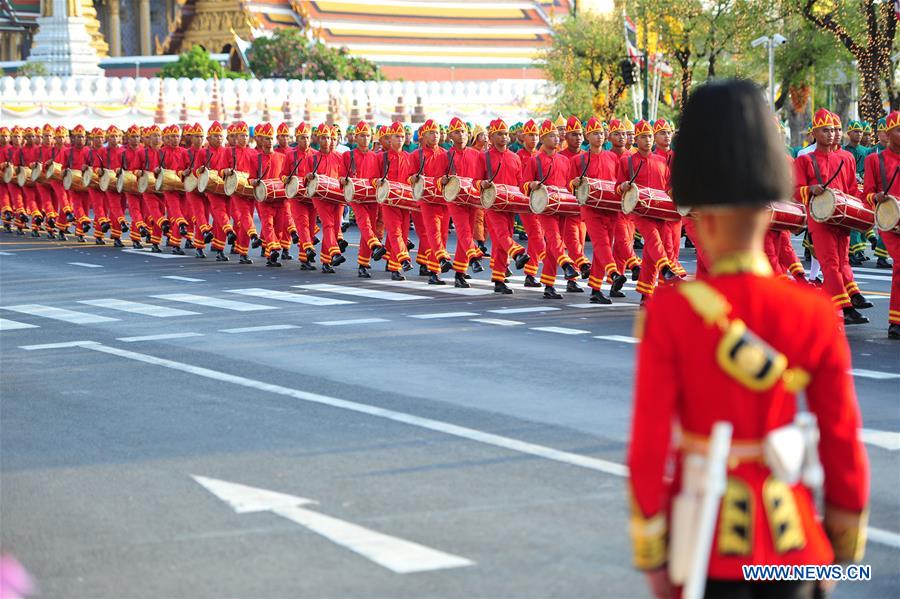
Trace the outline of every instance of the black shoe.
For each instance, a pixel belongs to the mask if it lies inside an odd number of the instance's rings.
[[[161,226],[161,231],[163,235],[164,236],[168,236],[170,231],[171,231],[171,226],[169,222],[164,222]]]
[[[378,245],[372,252],[372,259],[375,261],[379,261],[386,255],[387,251],[385,245]]]
[[[291,239],[293,244],[299,244],[300,240],[299,236],[296,231],[290,233]]]
[[[892,264],[887,258],[883,257],[878,257],[876,264],[876,268],[885,269],[892,269]]]
[[[174,246],[171,253],[175,255],[185,255],[185,254],[184,250],[179,246],[181,245],[177,245],[175,246]]]
[[[308,263],[304,262],[300,262],[300,270],[305,271],[314,271],[317,269],[316,268]]]
[[[321,272],[325,274],[335,274],[336,272],[331,266],[330,264],[323,264],[321,268]]]
[[[130,228],[127,222],[123,221],[120,224],[120,232],[125,233],[129,232]]]
[[[520,241],[527,241],[528,237],[527,233],[523,232],[521,232],[517,234],[517,239]]]
[[[187,225],[183,223],[178,225],[178,229],[181,236],[183,237],[187,236],[188,230]]]
[[[578,273],[574,267],[572,263],[568,263],[563,266],[563,274],[566,279],[574,279],[578,277]]]
[[[415,243],[409,240],[407,240],[406,245],[408,251],[411,250],[412,250],[416,247]]]
[[[514,263],[517,270],[521,270],[526,265],[530,262],[530,256],[526,253],[523,252],[514,258]]]
[[[685,247],[688,248],[695,248],[694,244],[693,243],[689,237],[685,236]]]
[[[848,258],[848,261],[851,266],[861,266],[862,262],[859,259],[856,254],[850,254]]]
[[[10,233],[12,232],[12,227],[10,223],[6,222],[3,224],[3,228],[7,231],[5,232]]]
[[[635,239],[633,244],[633,248],[636,249],[643,249],[644,245],[642,240],[638,239]]]
[[[591,263],[585,263],[580,267],[580,271],[581,279],[585,280],[589,278],[592,266]]]
[[[68,223],[73,223],[75,222],[75,216],[73,212],[67,212],[65,216]]]
[[[279,252],[271,252],[268,257],[266,263],[266,267],[281,267],[282,265],[278,260]]]
[[[95,245],[106,245],[105,241],[101,238],[97,237],[95,239]]]
[[[472,276],[467,273],[464,273],[463,276],[463,278],[467,280],[471,280]]]
[[[368,279],[372,278],[372,277],[369,271],[369,268],[364,266],[359,266],[358,269],[358,277],[361,278],[368,278]]]
[[[474,273],[481,273],[484,269],[479,259],[473,258],[470,262],[470,264]]]
[[[184,244],[184,248],[182,249],[196,249],[193,243],[190,239],[186,239]]]
[[[507,294],[513,294],[513,290],[507,286],[507,284],[503,282],[494,282],[494,293]]]
[[[280,257],[282,261],[287,260],[292,260],[292,257],[289,250],[287,249],[282,249]]]
[[[48,232],[47,238],[50,239],[54,240],[56,239],[56,235],[54,231],[52,231],[52,230]]]
[[[421,277],[428,277],[432,274],[431,273],[429,269],[426,265],[420,265],[418,275]]]
[[[337,254],[331,257],[331,267],[338,266],[346,262],[346,257],[341,254]]]
[[[118,238],[114,240],[113,245],[114,247],[119,248],[123,248],[124,246],[123,241],[122,243],[121,239]]]
[[[845,325],[862,324],[869,323],[869,319],[861,314],[854,308],[850,307],[850,308],[843,308],[844,323]]]
[[[24,236],[25,234],[24,230],[22,229],[17,229],[16,234],[20,236]]]
[[[205,259],[207,257],[205,253],[203,248],[196,248],[195,251],[195,258],[201,259]]]
[[[239,253],[237,249],[232,245],[229,251],[229,255],[239,255]]]
[[[627,296],[622,291],[614,289],[613,288],[610,292],[610,297],[613,298],[624,298]]]
[[[82,225],[82,229],[84,233],[85,233],[89,232],[92,227],[91,223],[87,222],[86,222]]]
[[[402,274],[401,272],[397,271],[392,271],[391,274],[391,280],[394,281],[405,281],[406,279]]]
[[[228,256],[226,256],[223,250],[217,250],[216,253],[216,261],[219,262],[224,262],[229,261],[229,260]]]
[[[262,239],[258,236],[254,236],[251,241],[251,248],[256,249],[261,247],[262,245]]]
[[[507,279],[513,275],[512,271],[508,268],[506,268],[504,275],[505,278]]]
[[[575,280],[568,280],[566,287],[566,292],[570,292],[583,293],[584,289],[579,286]]]
[[[442,258],[439,263],[440,265],[440,269],[441,273],[445,273],[449,272],[452,268],[452,261],[446,258]]]
[[[18,216],[18,220],[19,220],[24,224],[28,224],[30,219],[27,215],[23,213]]]
[[[598,304],[609,305],[613,302],[603,294],[601,290],[593,290],[590,295],[589,302],[594,304]]]
[[[344,239],[339,239],[337,243],[341,253],[345,252],[348,247],[349,247],[349,243]]]
[[[247,254],[241,255],[239,263],[240,264],[253,264],[252,259],[249,258]]]
[[[317,256],[316,251],[311,248],[309,248],[305,250],[305,252],[306,257],[309,264],[315,264],[316,254]]]
[[[226,244],[231,245],[233,245],[236,240],[236,234],[232,231],[228,233],[227,232],[226,240]]]
[[[869,239],[869,240],[872,252],[873,251],[875,251],[877,247],[878,241],[878,237],[874,236]]]
[[[108,233],[111,228],[111,227],[110,223],[104,222],[101,226],[101,231],[104,233]]]
[[[890,324],[888,330],[888,338],[896,340],[900,338],[900,324]]]
[[[409,260],[404,260],[401,264],[403,272],[407,272],[412,270],[414,268]]]
[[[470,288],[471,286],[466,280],[464,274],[457,272],[454,278],[454,286],[457,288]]]
[[[530,275],[526,275],[524,283],[524,287],[531,288],[537,288],[541,287],[541,283],[536,280],[534,276],[529,274]]]
[[[866,309],[874,307],[873,303],[865,298],[861,293],[857,293],[851,296],[851,301],[852,307],[858,310],[861,309]]]
[[[153,242],[150,249],[151,253],[162,253],[162,250],[160,249],[158,244],[154,243]]]
[[[64,231],[59,231],[58,235],[58,239],[61,241],[67,241],[68,238],[67,237]]]
[[[132,247],[133,249],[137,249],[139,250],[144,248],[143,244],[139,241],[132,241]]]
[[[430,273],[428,281],[428,284],[433,285],[444,285],[447,283],[441,279],[436,273]]]
[[[476,244],[477,248],[481,251],[484,257],[491,257],[491,254],[489,252],[487,247],[484,242],[476,242]]]
[[[669,266],[664,266],[660,272],[661,277],[665,282],[669,282],[681,278],[673,272]]]
[[[145,238],[150,236],[150,232],[147,228],[143,226],[139,228],[139,234],[140,236]]]
[[[856,253],[856,255],[857,259],[862,263],[863,263],[870,260],[871,258],[862,251],[860,251]]]
[[[32,237],[34,238],[38,238],[40,237],[40,233],[39,230],[33,230],[31,234]]]
[[[623,287],[627,280],[625,276],[617,272],[612,275],[612,282],[611,291],[620,291]]]
[[[350,224],[349,222],[343,222],[340,228],[342,233],[346,232],[349,228]]]
[[[312,244],[314,245],[318,245],[320,243],[320,239],[316,236],[313,236],[312,240]]]
[[[544,290],[543,295],[544,299],[562,299],[563,296],[558,293],[553,286],[546,286]]]
[[[638,281],[640,274],[641,267],[639,266],[635,266],[631,268],[631,278],[632,282],[634,282]]]

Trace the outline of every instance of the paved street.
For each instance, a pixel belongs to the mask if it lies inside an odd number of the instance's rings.
[[[4,550],[12,551],[36,578],[42,597],[261,597],[647,597],[642,576],[630,567],[624,461],[629,424],[635,347],[632,329],[639,297],[629,281],[624,299],[610,307],[589,305],[586,292],[547,302],[513,276],[514,296],[493,295],[488,273],[474,276],[472,290],[428,286],[413,270],[405,283],[392,283],[378,262],[369,281],[356,278],[354,246],[336,275],[299,271],[295,260],[273,270],[253,250],[253,266],[0,234],[0,532]],[[872,565],[872,582],[839,584],[835,597],[891,597],[900,584],[900,343],[886,338],[890,271],[873,268],[856,268],[860,288],[877,305],[866,313],[872,323],[848,330],[872,471],[871,531],[865,562]],[[693,272],[693,251],[685,250],[686,267]]]

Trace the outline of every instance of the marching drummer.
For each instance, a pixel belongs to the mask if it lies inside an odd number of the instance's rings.
[[[49,238],[53,240],[56,236],[56,220],[58,216],[56,209],[58,203],[55,196],[55,188],[47,181],[41,181],[35,186],[40,210],[46,217],[45,227]],[[41,143],[38,147],[35,157],[35,163],[32,168],[42,169],[45,163],[53,161],[55,154],[60,153],[54,146],[53,140],[54,128],[46,123],[41,130]]]
[[[278,126],[276,132],[276,138],[277,144],[274,151],[282,154],[289,155],[292,149],[289,143],[290,133],[290,129],[287,123],[282,122]]]
[[[173,247],[172,254],[185,255],[181,247],[182,237],[189,237],[189,224],[183,205],[184,193],[179,191],[163,190],[163,199],[169,224],[168,238],[168,245]],[[187,169],[190,160],[186,149],[178,145],[180,135],[180,131],[177,125],[169,125],[162,130],[163,145],[161,149],[160,162],[155,172],[157,177],[164,176],[162,169],[170,170],[180,173]]]
[[[877,154],[873,153],[865,158],[864,196],[871,206],[875,207],[884,202],[897,200],[900,195],[900,112],[895,111],[886,116],[884,128],[887,144],[886,148]],[[893,260],[893,265],[889,315],[888,337],[895,340],[900,339],[900,234],[896,226],[892,231],[879,230],[881,238]]]
[[[239,264],[253,264],[248,255],[250,245],[255,248],[261,247],[262,243],[254,223],[253,214],[255,200],[245,197],[234,192],[230,197],[230,211],[234,222],[235,236],[233,247],[240,256]],[[226,149],[219,159],[224,158],[225,168],[219,170],[224,179],[237,173],[248,178],[250,172],[254,172],[257,160],[257,152],[248,147],[249,135],[249,128],[246,122],[240,121],[228,127],[234,139],[234,145]]]
[[[299,249],[298,259],[300,263],[300,269],[306,271],[316,270],[313,264],[317,255],[314,246],[314,233],[316,225],[316,213],[312,202],[299,194],[287,202],[286,211],[286,231]],[[300,167],[310,158],[318,152],[310,147],[311,135],[311,127],[308,123],[302,122],[294,129],[296,144],[286,163],[285,177],[298,176]]]
[[[114,247],[125,247],[121,240],[122,233],[128,230],[125,214],[125,206],[123,196],[111,185],[103,192],[106,205],[106,212],[110,229],[110,237],[113,241]],[[100,151],[100,170],[98,175],[102,176],[105,170],[114,170],[121,166],[124,149],[121,144],[122,138],[122,131],[114,125],[110,125],[105,132],[107,144]]]
[[[360,234],[360,241],[358,255],[358,278],[371,278],[371,260],[379,261],[386,255],[386,249],[376,233],[379,205],[374,202],[362,202],[352,204]],[[370,182],[380,176],[379,167],[379,157],[371,148],[371,127],[366,121],[360,121],[354,129],[354,148],[342,156],[347,177],[359,179]],[[349,182],[346,177],[342,184],[346,186]]]
[[[829,188],[856,197],[859,193],[855,173],[855,164],[848,152],[834,153],[834,140],[838,125],[836,116],[825,109],[820,109],[813,117],[812,132],[816,142],[816,150],[800,156],[794,162],[796,181],[795,197],[810,209],[811,202]],[[823,286],[836,308],[843,310],[844,324],[862,324],[870,321],[857,310],[874,307],[863,295],[854,280],[848,257],[849,251],[849,229],[837,225],[816,222],[813,218],[807,217],[807,226],[815,244],[816,257],[820,263],[824,279]]]
[[[623,273],[630,271],[632,281],[638,281],[642,260],[634,253],[634,243],[635,225],[631,216],[620,213],[617,218],[613,248],[613,253],[616,263],[616,270]],[[607,131],[607,136],[610,143],[610,151],[614,153],[618,159],[630,153],[626,147],[626,126],[624,121],[613,118],[608,122]]]
[[[206,245],[214,239],[213,228],[210,224],[210,205],[207,196],[195,189],[185,190],[184,195],[193,228],[192,241],[195,251],[195,257],[202,259],[206,257],[204,250]],[[203,129],[199,123],[186,125],[184,133],[188,143],[187,151],[188,159],[188,165],[179,173],[183,180],[189,176],[193,176],[197,168],[204,163],[206,152],[203,146]]]
[[[438,274],[450,271],[453,265],[450,255],[446,248],[450,220],[448,204],[419,201],[421,220],[424,230],[417,230],[420,245],[418,254],[424,258],[429,274],[428,284],[439,285],[445,284]],[[447,152],[437,145],[439,125],[432,119],[428,119],[419,129],[418,135],[419,147],[409,155],[417,170],[411,182],[415,184],[419,177],[427,177],[438,180],[445,174],[441,157]]]
[[[338,236],[344,205],[339,203],[326,200],[316,196],[313,201],[322,229],[322,239],[320,249],[322,265],[321,272],[331,274],[335,272],[333,267],[341,264],[347,260],[342,254],[347,245],[343,240],[339,240]],[[333,151],[335,139],[332,135],[334,129],[323,122],[316,129],[320,149],[316,155],[308,157],[300,167],[299,174],[306,179],[307,184],[317,175],[323,175],[339,180],[347,176],[341,155]]]
[[[528,239],[528,253],[532,258],[524,268],[525,275],[524,287],[539,288],[542,284],[536,279],[539,267],[545,257],[546,247],[543,230],[539,216],[528,211],[520,213],[520,217]],[[533,118],[521,125],[519,132],[522,146],[517,152],[523,169],[537,153],[537,146],[539,139],[539,129]]]
[[[80,123],[71,130],[71,145],[64,157],[63,167],[81,171],[88,162],[89,152],[85,145],[87,131]],[[75,231],[76,239],[80,242],[85,243],[84,234],[90,230],[90,224],[91,220],[87,214],[89,207],[88,192],[71,189],[69,193],[72,199],[73,210],[75,218]]]
[[[274,151],[273,140],[274,130],[271,124],[266,123],[255,126],[254,131],[257,142],[257,155],[256,160],[252,161],[248,184],[252,187],[267,180],[279,179],[284,169],[285,155]],[[284,209],[284,199],[267,199],[267,201],[257,202],[256,207],[259,216],[261,228],[261,238],[265,240],[265,248],[267,256],[266,267],[278,267],[282,266],[278,260],[281,250],[281,245],[279,239],[279,232],[282,228],[285,214]]]
[[[402,273],[412,269],[406,241],[409,219],[408,211],[394,205],[382,204],[381,209],[384,226],[385,242],[388,252],[388,269],[391,273],[391,279],[397,281],[406,280]],[[410,177],[416,170],[411,156],[401,150],[405,134],[402,123],[394,122],[388,127],[384,127],[380,136],[380,143],[387,144],[388,150],[380,155],[379,173],[384,180],[408,185]]]

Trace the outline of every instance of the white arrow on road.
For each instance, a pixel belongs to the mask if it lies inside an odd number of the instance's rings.
[[[211,478],[192,475],[195,481],[232,507],[236,513],[271,512],[288,519],[396,573],[402,574],[471,566],[475,563],[465,558],[446,553],[415,543],[384,534],[307,509],[301,506],[318,504],[314,500]]]

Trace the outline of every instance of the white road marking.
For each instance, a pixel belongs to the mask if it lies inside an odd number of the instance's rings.
[[[0,251],[0,256],[11,256],[15,254],[11,252],[4,252]]]
[[[203,336],[203,334],[194,332],[186,332],[182,333],[177,333],[161,334],[141,336],[117,338],[117,340],[130,343],[131,342],[156,341],[163,340],[187,338]]]
[[[892,451],[900,451],[900,432],[874,430],[872,429],[860,429],[859,436],[864,443],[877,446]]]
[[[326,306],[348,304],[356,303],[351,301],[307,295],[302,294],[259,288],[248,288],[246,289],[238,289],[226,290],[226,292],[231,293],[272,300],[281,301],[318,306]]]
[[[436,550],[419,544],[394,537],[302,507],[319,503],[308,499],[225,481],[193,475],[194,480],[232,507],[236,513],[271,512],[294,522],[365,558],[398,574],[404,574],[470,566],[475,564],[471,560]]]
[[[99,344],[98,342],[87,340],[76,341],[56,343],[19,346],[22,349],[26,351],[32,351],[50,349],[57,349],[77,347],[86,347]]]
[[[631,344],[637,344],[639,341],[639,339],[634,337],[629,336],[617,335],[605,335],[601,336],[595,336],[594,338],[603,340],[619,342]]]
[[[470,312],[448,312],[444,313],[436,313],[412,315],[408,316],[411,318],[420,319],[433,319],[454,318],[472,316],[478,316],[478,313]]]
[[[621,302],[610,304],[597,304],[585,302],[581,304],[567,304],[568,307],[584,309],[588,309],[599,308],[606,309],[625,308],[636,309],[640,307],[639,303],[629,303]]]
[[[21,329],[39,328],[38,325],[34,325],[11,320],[2,318],[0,318],[0,331],[16,330]]]
[[[326,326],[335,326],[356,325],[389,322],[389,319],[375,318],[365,318],[361,319],[340,320],[330,321],[325,321],[315,322],[314,324]]]
[[[868,527],[867,530],[868,540],[874,542],[896,548],[900,548],[900,534],[872,527]]]
[[[37,304],[20,304],[22,305],[7,306],[2,309],[4,309],[26,314],[77,324],[93,324],[97,323],[118,321],[120,319],[101,316],[79,312]]]
[[[426,299],[432,299],[429,296],[401,293],[349,286],[344,286],[329,284],[311,284],[307,285],[294,285],[293,287],[308,290],[325,292],[392,301],[404,301]]]
[[[548,307],[533,307],[511,308],[487,310],[489,312],[499,314],[513,314],[530,313],[554,311],[560,310],[560,308],[547,306]]]
[[[103,298],[105,299],[87,300],[80,300],[78,303],[104,308],[149,316],[161,318],[196,315],[200,313],[191,311],[136,302],[111,298]]]
[[[168,259],[187,258],[187,255],[179,255],[168,253],[157,253],[151,252],[149,248],[141,249],[136,249],[131,248],[120,250],[124,253],[130,253],[148,257],[152,257],[164,259]]]
[[[296,325],[283,324],[281,325],[269,325],[224,329],[223,329],[218,332],[235,334],[240,333],[246,333],[259,332],[274,331],[294,329],[301,328]]]
[[[450,282],[446,285],[430,285],[424,282],[407,280],[405,281],[379,280],[373,280],[374,284],[389,285],[414,289],[431,291],[450,294],[470,296],[489,295],[493,294],[493,289],[465,288],[456,288]]]
[[[868,273],[883,274],[890,271],[892,269],[884,269],[861,267],[853,267],[854,276],[858,276],[855,274],[859,272]]]
[[[82,267],[89,268],[103,268],[103,266],[101,265],[88,263],[78,262],[70,262],[66,264]]]
[[[473,319],[469,319],[473,322],[476,322],[486,324],[501,326],[514,326],[526,324],[519,321],[506,320],[502,319],[486,318],[475,318]]]
[[[271,310],[275,307],[217,298],[206,296],[190,294],[165,294],[163,295],[153,295],[154,298],[194,304],[209,307],[213,307],[243,312],[267,310]]]
[[[529,330],[544,332],[554,333],[566,335],[577,335],[590,334],[591,331],[576,329],[561,327],[555,327],[552,326],[548,327],[533,327]]]
[[[867,378],[878,380],[900,379],[900,373],[893,373],[869,370],[865,369],[852,369],[851,374],[858,377]]]
[[[889,282],[893,279],[889,274],[888,276],[882,275],[875,275],[854,273],[854,279],[870,280],[879,281],[885,281]]]
[[[190,282],[203,282],[206,280],[202,279],[189,277],[179,276],[163,276],[162,278],[181,281]]]

